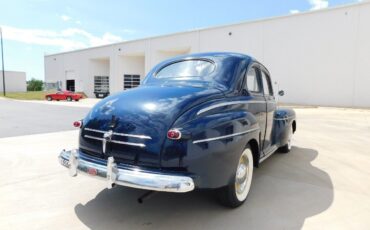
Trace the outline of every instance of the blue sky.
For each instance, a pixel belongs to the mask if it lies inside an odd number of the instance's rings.
[[[358,2],[359,0],[265,0],[182,0],[88,0],[65,0],[61,1],[43,0],[0,0],[0,25],[3,29],[5,62],[5,70],[26,71],[28,79],[35,78],[44,79],[44,54],[48,54],[106,44],[122,41],[183,31],[251,20],[284,15],[312,10],[318,10],[323,8]]]

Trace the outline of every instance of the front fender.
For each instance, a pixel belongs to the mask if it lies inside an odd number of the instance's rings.
[[[274,117],[273,136],[273,143],[276,143],[277,146],[280,147],[286,144],[288,140],[291,131],[295,132],[296,130],[296,114],[294,110],[293,109],[285,108],[280,108],[275,111]]]
[[[162,149],[161,158],[161,166],[168,169],[179,169],[190,173],[196,176],[195,183],[198,188],[217,188],[227,185],[234,175],[240,155],[249,141],[254,138],[258,143],[260,130],[254,115],[244,110],[227,111],[199,116],[180,125],[175,123],[172,127],[181,130],[183,139],[179,140],[166,140]]]

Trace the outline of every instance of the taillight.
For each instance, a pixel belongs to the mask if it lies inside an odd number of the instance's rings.
[[[167,138],[169,139],[176,140],[181,139],[181,132],[177,129],[172,129],[168,131],[167,134]]]
[[[82,124],[82,120],[78,121],[75,121],[73,124],[73,126],[77,128],[81,128],[83,123]]]

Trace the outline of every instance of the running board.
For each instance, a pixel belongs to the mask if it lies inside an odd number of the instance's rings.
[[[276,145],[272,145],[274,146],[271,146],[269,152],[266,153],[264,157],[260,158],[259,163],[261,163],[274,153],[275,153],[278,148]]]

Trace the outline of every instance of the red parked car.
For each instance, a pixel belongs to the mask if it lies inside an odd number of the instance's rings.
[[[71,100],[79,101],[83,96],[80,94],[75,93],[70,91],[59,91],[57,92],[52,94],[48,94],[45,96],[46,100],[50,101],[55,100],[60,101],[58,100],[62,100],[73,101]]]

